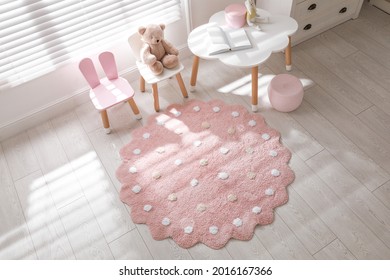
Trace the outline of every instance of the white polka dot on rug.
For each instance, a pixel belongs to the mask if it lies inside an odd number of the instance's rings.
[[[196,147],[200,147],[202,145],[202,141],[198,140],[197,140],[193,142],[193,145]]]
[[[266,141],[270,139],[271,138],[269,134],[265,133],[263,134],[261,135],[263,136],[261,136],[263,140],[267,140]]]
[[[143,136],[144,139],[149,139],[150,137],[150,133],[144,133]]]
[[[237,196],[233,194],[229,194],[227,198],[228,200],[228,201],[232,202],[237,201]]]
[[[225,180],[229,178],[229,174],[226,172],[219,172],[218,174],[218,178],[222,180]]]
[[[256,173],[252,172],[249,172],[248,171],[247,176],[250,180],[254,180],[256,177]]]
[[[171,201],[176,201],[177,199],[177,195],[175,193],[171,193],[168,197],[168,200]]]
[[[248,123],[248,125],[252,127],[256,126],[256,124],[257,124],[255,120],[250,120]]]
[[[157,120],[157,122],[156,122],[158,126],[164,126],[165,124],[165,122],[161,120]]]
[[[156,180],[161,178],[161,173],[158,171],[154,171],[152,174],[152,178]]]
[[[233,127],[229,127],[227,131],[229,135],[230,134],[231,135],[235,133],[236,131],[237,130]]]
[[[278,152],[274,150],[271,150],[269,153],[270,156],[275,157],[278,155]]]
[[[237,218],[233,220],[233,224],[237,227],[243,226],[242,225],[243,223],[241,219],[239,218]]]
[[[218,227],[216,226],[210,226],[209,228],[209,232],[214,235],[216,235],[218,232]]]
[[[214,108],[213,106],[213,111],[216,113],[220,112],[221,108],[220,110],[220,107],[216,106]]]
[[[201,203],[197,205],[196,210],[199,212],[204,212],[207,208],[207,206],[205,204]]]
[[[262,208],[258,206],[256,206],[252,208],[252,212],[256,214],[259,214],[262,210]]]
[[[175,109],[174,109],[171,111],[172,113],[175,117],[179,117],[181,114],[181,112]]]
[[[201,167],[202,166],[207,166],[208,164],[208,159],[201,159],[199,163]]]
[[[165,153],[165,148],[163,147],[158,147],[156,150],[156,152],[160,154]]]
[[[132,166],[129,168],[129,172],[133,174],[136,173],[137,173],[137,168],[134,166]]]
[[[271,171],[271,175],[275,177],[278,177],[280,175],[280,171],[276,169],[272,169]]]
[[[240,116],[239,112],[235,111],[234,111],[231,113],[232,117],[236,118]]]
[[[133,152],[134,155],[140,155],[141,154],[141,150],[137,148],[138,149],[134,149]]]
[[[183,163],[184,162],[180,159],[176,159],[174,162],[175,165],[178,166],[182,165]]]
[[[247,147],[245,150],[247,154],[253,154],[254,153],[254,149],[251,147]]]
[[[227,155],[225,154],[229,153],[230,149],[225,147],[222,147],[219,149],[220,153]]]
[[[163,217],[161,224],[162,222],[162,225],[166,226],[170,225],[171,222],[169,218],[165,217],[164,219]]]
[[[146,206],[145,204],[143,208],[144,210],[144,211],[148,212],[152,210],[153,206],[152,208],[152,205],[148,204]]]
[[[211,126],[209,122],[202,122],[201,126],[203,127],[201,128],[208,129],[211,127]]]
[[[184,228],[184,233],[189,234],[191,234],[193,231],[193,227],[192,226],[188,226]]]
[[[272,188],[268,188],[265,190],[265,194],[268,196],[272,196],[274,194],[274,190]]]
[[[193,109],[193,111],[198,112],[202,109],[198,106],[194,106]]]
[[[196,179],[192,179],[190,183],[190,184],[192,187],[196,187],[199,183],[200,182]]]
[[[141,191],[141,187],[139,185],[135,185],[134,187],[133,185],[132,191],[137,194]]]

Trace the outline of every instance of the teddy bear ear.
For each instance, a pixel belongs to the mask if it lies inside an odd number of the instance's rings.
[[[147,28],[142,26],[138,28],[138,32],[141,36],[142,35],[145,33],[146,29]]]
[[[163,31],[165,28],[165,24],[159,24],[160,27]]]

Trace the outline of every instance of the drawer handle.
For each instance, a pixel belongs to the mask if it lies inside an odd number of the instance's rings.
[[[316,6],[316,4],[311,4],[308,8],[308,10],[312,10],[316,9],[317,4]]]
[[[312,25],[310,24],[308,24],[302,29],[307,30],[311,29]]]
[[[346,12],[348,10],[346,9],[348,8],[344,7],[339,11],[340,14],[341,12],[341,14]]]

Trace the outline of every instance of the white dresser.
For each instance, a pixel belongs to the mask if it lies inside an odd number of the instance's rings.
[[[292,36],[292,43],[296,44],[314,36],[339,24],[350,19],[357,18],[364,0],[258,0],[258,7],[268,10],[272,13],[280,13],[285,14],[289,12],[291,17],[297,20],[299,27],[297,33]]]

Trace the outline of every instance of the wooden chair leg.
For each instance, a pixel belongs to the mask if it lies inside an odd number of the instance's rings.
[[[176,78],[178,82],[180,89],[184,98],[188,98],[188,94],[181,75],[179,72],[177,75],[176,73]]]
[[[253,112],[257,112],[258,98],[258,66],[254,66],[253,68],[252,66],[251,76],[252,74],[252,110]]]
[[[103,110],[100,112],[103,124],[104,129],[105,127],[105,131],[108,135],[111,131],[108,117],[107,111],[105,110]]]
[[[135,102],[133,98],[132,98],[128,100],[128,102],[137,120],[142,119],[142,117],[138,108],[138,107]]]
[[[159,101],[158,92],[158,88],[156,83],[154,84],[152,84],[152,89],[154,101],[154,107],[156,112],[159,112],[160,110]]]
[[[140,90],[141,92],[145,92],[145,81],[143,77],[141,76],[140,75],[139,87],[140,85]]]

